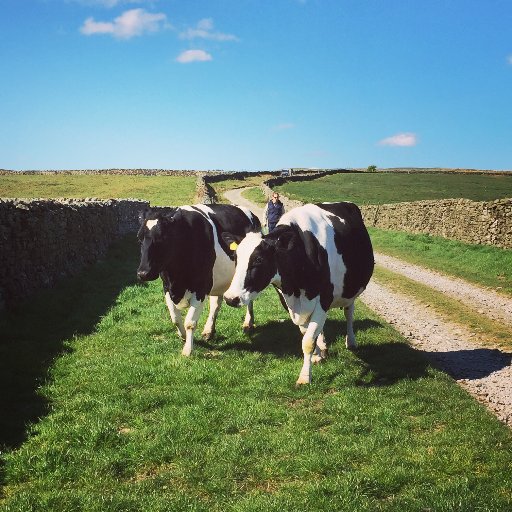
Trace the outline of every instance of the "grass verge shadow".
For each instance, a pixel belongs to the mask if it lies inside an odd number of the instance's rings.
[[[37,391],[48,377],[48,372],[56,358],[70,349],[66,343],[75,336],[91,334],[101,318],[115,302],[121,290],[127,286],[135,283],[138,253],[135,237],[130,235],[113,243],[104,259],[75,276],[63,280],[52,289],[40,291],[29,299],[0,315],[0,331],[2,335],[0,343],[0,448],[5,449],[16,449],[26,439],[28,427],[48,412],[49,402]]]

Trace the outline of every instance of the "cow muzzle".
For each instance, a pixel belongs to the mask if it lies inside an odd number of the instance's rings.
[[[141,269],[137,270],[137,276],[140,281],[148,281],[156,279],[158,276],[158,274],[155,276],[150,273],[150,271],[146,270],[139,270]]]

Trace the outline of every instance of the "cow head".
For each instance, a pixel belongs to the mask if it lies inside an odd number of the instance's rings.
[[[166,267],[173,258],[174,251],[179,250],[179,243],[176,226],[178,221],[178,213],[174,210],[163,212],[152,210],[147,210],[142,212],[139,218],[140,222],[140,228],[137,235],[141,246],[141,258],[137,273],[138,278],[143,281],[148,281],[157,279],[159,275]]]
[[[281,252],[287,250],[292,233],[290,226],[279,226],[271,234],[264,236],[260,233],[249,233],[240,241],[234,235],[227,233],[222,234],[223,239],[236,251],[235,261],[236,265],[235,273],[230,286],[224,295],[227,304],[234,307],[248,304],[258,296],[271,282],[276,276],[278,269],[278,259]],[[236,248],[232,243],[237,244]]]

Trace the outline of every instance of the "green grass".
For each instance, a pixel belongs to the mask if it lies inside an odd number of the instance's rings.
[[[113,198],[134,198],[148,200],[154,206],[159,206],[189,204],[194,201],[196,178],[192,176],[153,176],[131,175],[77,175],[58,174],[18,175],[0,176],[0,197],[47,198],[80,198],[93,197],[102,199]]]
[[[255,203],[261,207],[265,206],[267,202],[267,199],[260,187],[255,187],[246,190],[242,194],[245,198]]]
[[[382,230],[375,228],[368,228],[375,251],[391,255],[408,262],[430,268],[452,276],[459,277],[471,282],[491,288],[512,297],[512,250],[480,245],[474,245],[427,235],[414,235],[403,232]]]
[[[291,198],[308,202],[337,201],[351,201],[357,204],[382,204],[432,199],[457,198],[464,198],[476,201],[487,201],[501,198],[512,197],[512,175],[483,175],[439,173],[431,174],[367,173],[348,173],[331,175],[303,183],[299,182],[289,182],[275,189]]]
[[[294,384],[301,366],[300,334],[287,318],[272,289],[267,291],[255,304],[257,329],[250,339],[241,332],[243,311],[224,307],[219,316],[217,337],[212,343],[198,341],[191,359],[179,356],[181,344],[168,320],[159,281],[144,286],[133,283],[138,257],[136,244],[129,240],[119,243],[101,264],[27,303],[17,311],[1,317],[1,328],[6,337],[0,360],[3,389],[11,393],[1,421],[4,441],[2,478],[4,484],[0,507],[7,511],[192,511],[248,511],[319,510],[395,511],[509,510],[512,506],[512,433],[444,374],[432,369],[420,353],[411,349],[393,329],[359,303],[355,326],[361,348],[352,353],[343,348],[344,325],[340,312],[334,312],[326,325],[327,338],[332,341],[329,361],[313,370],[313,385],[295,389]],[[25,439],[25,423],[33,423]]]

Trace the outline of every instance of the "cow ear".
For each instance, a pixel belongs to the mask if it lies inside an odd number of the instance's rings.
[[[221,236],[226,245],[228,246],[231,251],[235,251],[238,245],[244,237],[231,233],[227,232],[223,232],[222,231]]]
[[[178,217],[178,214],[174,212],[165,212],[165,213],[161,215],[160,219],[164,225],[169,225],[176,221]]]
[[[139,210],[138,219],[140,224],[142,225],[147,216],[147,215],[149,211],[149,207],[148,209],[147,207],[140,211]]]

